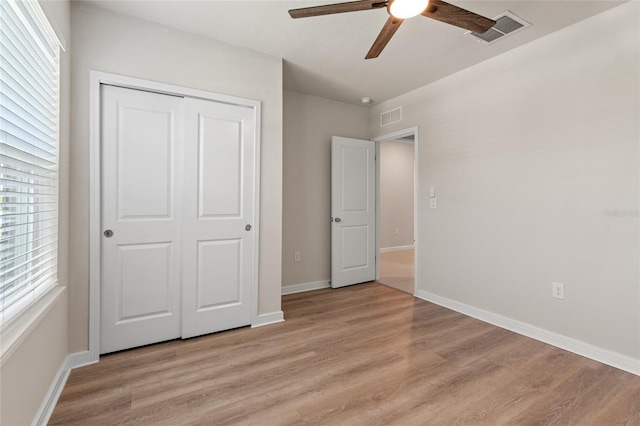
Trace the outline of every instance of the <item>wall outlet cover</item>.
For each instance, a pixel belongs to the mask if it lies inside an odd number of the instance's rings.
[[[564,300],[565,298],[565,288],[563,283],[557,283],[553,282],[552,285],[552,297]]]

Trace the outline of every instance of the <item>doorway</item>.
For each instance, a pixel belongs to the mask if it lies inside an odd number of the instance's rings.
[[[417,249],[418,186],[416,162],[418,149],[417,136],[417,128],[382,136],[374,140],[377,144],[377,199],[378,203],[377,228],[377,281],[382,284],[412,295],[417,291],[417,265],[415,261]]]
[[[418,199],[418,172],[415,164],[418,157],[418,127],[368,140],[360,140],[333,136],[332,141],[331,197],[331,288],[375,280],[415,296],[418,282],[417,244],[419,208]],[[380,214],[382,199],[387,213]],[[381,185],[381,175],[387,179]]]

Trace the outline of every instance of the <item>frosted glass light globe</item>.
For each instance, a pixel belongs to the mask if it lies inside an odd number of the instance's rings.
[[[395,17],[401,19],[405,19],[413,17],[418,15],[424,11],[427,8],[429,0],[395,0],[390,3],[389,10],[390,14]]]

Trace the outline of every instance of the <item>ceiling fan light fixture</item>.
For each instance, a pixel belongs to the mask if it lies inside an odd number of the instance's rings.
[[[429,0],[392,0],[389,5],[389,13],[396,18],[401,19],[405,19],[413,17],[418,15],[422,13],[428,6]]]

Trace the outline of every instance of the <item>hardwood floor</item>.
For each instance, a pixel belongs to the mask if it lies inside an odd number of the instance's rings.
[[[639,377],[482,322],[373,282],[335,290],[327,289],[282,297],[286,322],[255,329],[245,328],[182,341],[173,341],[104,356],[99,363],[72,371],[49,424],[72,425],[142,424],[165,425],[201,424],[284,425],[540,425],[640,425],[640,381]]]
[[[415,287],[414,268],[414,249],[382,253],[380,253],[380,278],[377,282],[396,289],[413,295]]]

